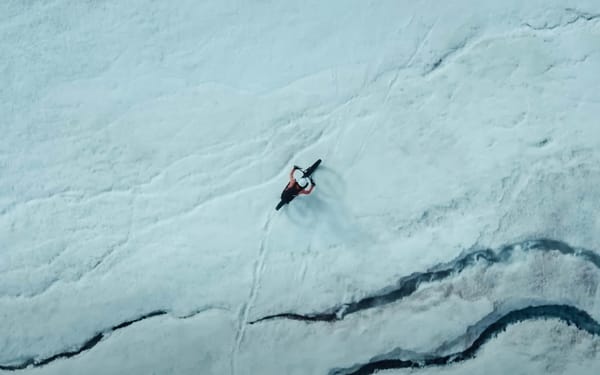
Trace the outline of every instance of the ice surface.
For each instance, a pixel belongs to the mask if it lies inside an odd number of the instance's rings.
[[[594,1],[354,1],[261,2],[213,1],[148,2],[139,0],[91,2],[8,0],[0,3],[0,268],[0,369],[43,374],[324,374],[397,350],[428,352],[466,333],[471,326],[495,311],[557,302],[581,309],[600,322],[599,268],[584,258],[556,251],[516,253],[509,261],[496,264],[479,263],[441,280],[424,283],[405,299],[349,315],[334,323],[309,323],[284,319],[248,324],[267,315],[286,312],[313,313],[368,297],[395,285],[399,279],[450,261],[474,249],[496,248],[530,239],[550,238],[595,253],[600,252],[600,5]],[[598,337],[553,319],[514,324],[484,345],[473,360],[442,367],[410,371],[424,373],[536,373],[595,374],[600,364]],[[314,176],[317,188],[276,213],[274,209],[292,164],[307,166],[320,157],[324,161]]]

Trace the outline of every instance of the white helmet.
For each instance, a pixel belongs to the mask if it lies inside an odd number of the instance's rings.
[[[294,171],[293,176],[296,181],[302,185],[303,185],[303,180],[306,180],[305,176],[304,178],[304,173],[302,170],[298,169],[299,170]]]
[[[303,176],[299,178],[295,176],[296,181],[300,186],[304,187],[308,187],[309,183],[309,179],[304,177]]]

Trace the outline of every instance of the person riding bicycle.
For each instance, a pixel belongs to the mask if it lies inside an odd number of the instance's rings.
[[[299,195],[308,195],[314,190],[315,184],[311,176],[305,177],[300,167],[294,165],[291,171],[289,176],[290,180],[283,191],[281,195],[281,201],[286,204],[290,202]],[[307,188],[310,183],[310,187],[308,190]],[[299,170],[301,172],[294,173]]]

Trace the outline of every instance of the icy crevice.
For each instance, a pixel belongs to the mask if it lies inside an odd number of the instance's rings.
[[[430,353],[418,353],[406,351],[398,348],[388,353],[373,358],[365,363],[346,368],[337,368],[330,371],[329,375],[361,375],[372,374],[380,370],[408,368],[422,368],[447,365],[466,361],[474,358],[481,347],[499,334],[506,330],[508,326],[525,321],[545,319],[557,319],[595,336],[600,336],[600,324],[586,312],[570,305],[548,304],[549,305],[529,306],[508,312],[500,316],[493,314],[484,318],[466,331],[462,336],[453,341],[465,340],[469,337],[475,337],[464,350],[445,354],[439,354],[447,344],[443,344],[437,349]],[[491,315],[495,319],[490,319]]]
[[[41,358],[31,357],[14,361],[10,364],[0,364],[0,370],[13,371],[45,366],[57,360],[70,358],[92,349],[104,339],[110,336],[112,333],[130,326],[136,323],[160,316],[168,315],[181,320],[192,318],[206,311],[213,310],[230,311],[226,307],[210,306],[209,307],[197,309],[184,316],[175,316],[166,310],[155,310],[140,316],[136,318],[124,321],[113,326],[96,333],[80,345],[72,347],[67,350],[62,351],[45,358]]]
[[[417,272],[399,279],[396,285],[387,287],[366,297],[347,303],[334,306],[323,311],[305,314],[294,312],[287,312],[264,316],[249,323],[250,324],[276,319],[284,319],[308,322],[334,322],[339,321],[351,314],[393,303],[411,295],[423,284],[440,281],[459,274],[466,269],[482,263],[487,267],[497,264],[508,263],[515,252],[529,252],[534,251],[549,252],[556,251],[564,255],[574,256],[592,264],[600,270],[600,254],[590,250],[573,247],[562,241],[542,238],[524,241],[503,246],[497,252],[489,248],[469,252],[449,262],[436,265],[424,272]]]

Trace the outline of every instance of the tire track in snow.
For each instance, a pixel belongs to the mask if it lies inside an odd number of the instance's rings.
[[[398,348],[388,353],[373,358],[367,362],[346,368],[338,368],[330,370],[329,375],[365,375],[388,369],[417,368],[438,367],[466,361],[474,358],[481,347],[499,334],[506,330],[508,326],[525,321],[545,319],[557,319],[569,325],[573,325],[580,330],[596,336],[600,336],[600,324],[586,312],[570,305],[546,304],[548,305],[529,306],[511,311],[499,316],[494,312],[469,328],[464,334],[453,341],[459,341],[470,337],[474,337],[464,350],[440,355],[446,344],[442,344],[439,348],[430,353],[417,353],[406,351]]]
[[[279,313],[262,317],[249,323],[250,324],[276,319],[283,319],[303,321],[308,323],[315,322],[334,322],[339,321],[351,314],[365,310],[382,306],[396,302],[413,294],[422,284],[440,281],[459,274],[467,268],[474,266],[484,261],[486,267],[509,262],[515,252],[519,251],[523,252],[538,251],[544,252],[557,251],[564,255],[574,256],[592,264],[600,270],[600,254],[590,250],[572,247],[566,243],[561,241],[543,238],[520,242],[503,246],[497,252],[489,248],[466,253],[450,262],[436,265],[424,272],[417,272],[399,279],[396,285],[387,287],[368,296],[358,300],[334,306],[323,311],[305,314],[293,312]]]
[[[250,311],[253,307],[259,290],[262,276],[264,269],[267,252],[266,242],[269,236],[272,216],[273,218],[273,213],[272,212],[268,214],[262,229],[263,233],[260,243],[258,256],[254,266],[252,284],[247,302],[242,307],[237,330],[236,339],[232,350],[231,361],[231,370],[233,375],[237,374],[237,360],[239,352],[245,336],[245,332],[249,317]]]

